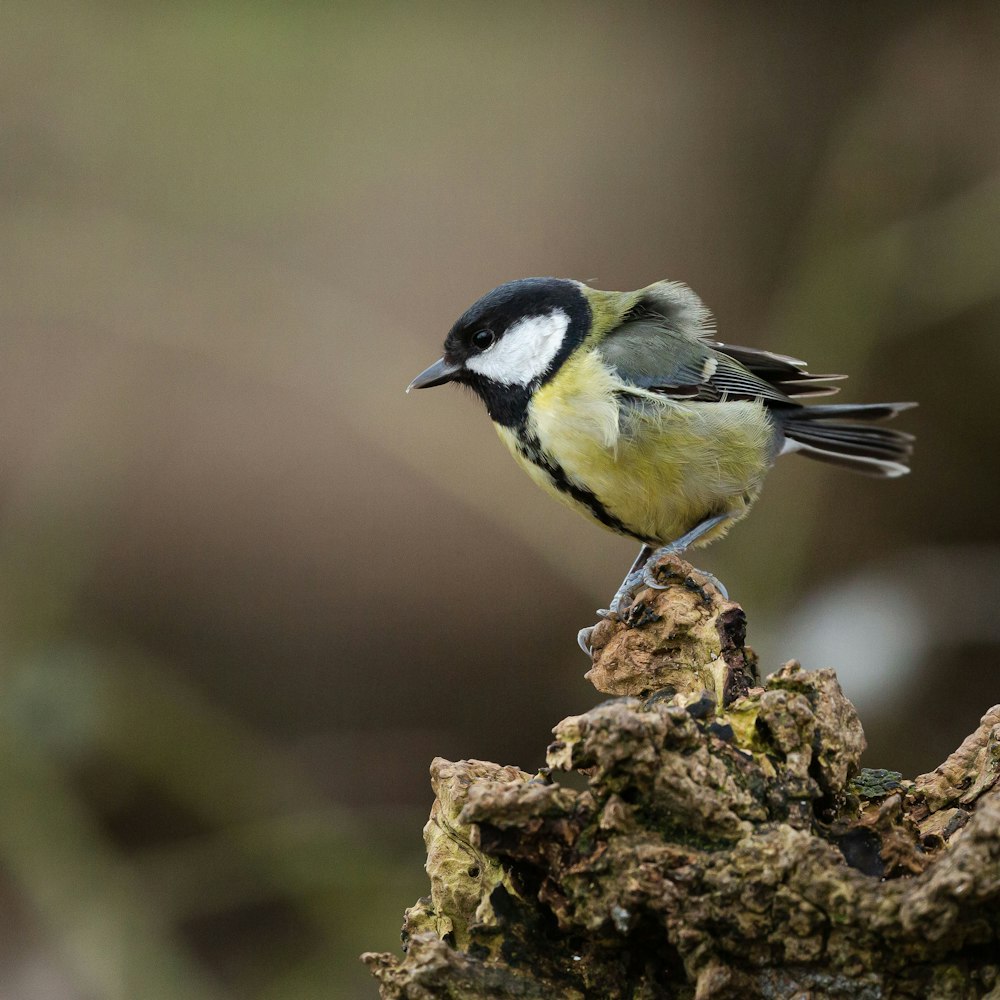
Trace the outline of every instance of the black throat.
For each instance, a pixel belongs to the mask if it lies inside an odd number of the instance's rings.
[[[510,428],[524,427],[527,419],[527,407],[537,386],[508,386],[483,378],[478,378],[467,383],[484,403],[491,419],[499,425]]]

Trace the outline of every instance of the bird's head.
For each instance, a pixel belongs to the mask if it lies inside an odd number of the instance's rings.
[[[520,419],[532,394],[547,381],[586,337],[591,327],[591,310],[584,286],[577,282],[558,278],[530,278],[504,283],[476,301],[455,323],[444,342],[444,357],[416,377],[406,389],[426,388],[454,381],[468,386],[483,399],[492,418],[501,424],[511,424]]]

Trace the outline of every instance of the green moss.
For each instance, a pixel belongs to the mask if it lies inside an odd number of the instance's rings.
[[[900,772],[883,769],[862,768],[858,775],[849,784],[849,790],[858,797],[866,800],[882,798],[903,790],[902,776]]]

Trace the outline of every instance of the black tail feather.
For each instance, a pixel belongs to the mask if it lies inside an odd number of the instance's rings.
[[[917,404],[911,403],[889,403],[885,404],[852,404],[800,407],[781,413],[787,451],[796,451],[818,460],[846,467],[862,473],[882,477],[896,477],[909,472],[908,463],[913,451],[914,435],[892,429],[848,422],[887,419]]]
[[[853,404],[835,404],[804,407],[790,415],[793,420],[797,421],[825,420],[831,418],[869,421],[893,418],[899,413],[918,406],[916,402],[905,402],[901,403]]]

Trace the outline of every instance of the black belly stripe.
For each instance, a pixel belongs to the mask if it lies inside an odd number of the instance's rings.
[[[517,434],[517,448],[522,456],[547,473],[556,488],[590,510],[594,517],[609,528],[619,533],[633,537],[643,542],[648,541],[642,535],[629,528],[620,520],[609,512],[594,493],[571,482],[562,467],[543,453],[539,439],[522,431]]]

